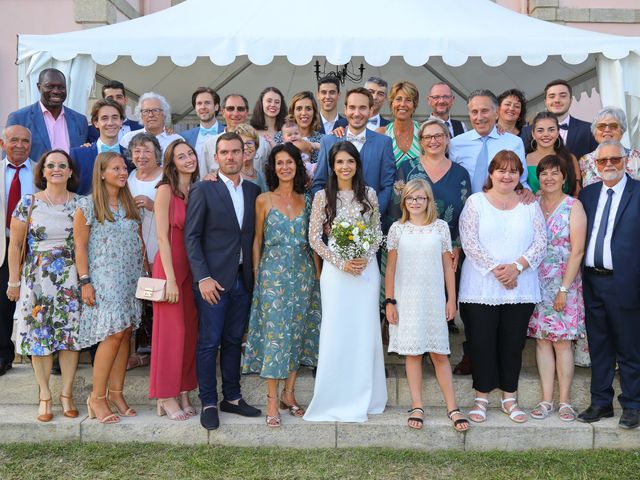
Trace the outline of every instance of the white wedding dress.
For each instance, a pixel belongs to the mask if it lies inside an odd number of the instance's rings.
[[[320,283],[322,304],[322,319],[320,335],[318,363],[313,398],[303,418],[307,421],[365,422],[370,414],[378,414],[384,411],[387,400],[387,394],[379,315],[379,299],[380,277],[375,254],[379,246],[378,242],[372,246],[368,256],[369,264],[360,276],[353,276],[342,271],[345,262],[329,249],[322,239],[326,200],[325,191],[321,190],[315,195],[310,222],[309,239],[311,246],[324,260]],[[337,215],[356,220],[361,219],[361,205],[353,199],[353,191],[339,191],[337,205]],[[379,215],[375,190],[367,188],[367,198],[376,207],[365,214],[365,220],[373,216],[379,230]]]

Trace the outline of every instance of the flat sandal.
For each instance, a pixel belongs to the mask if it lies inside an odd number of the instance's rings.
[[[422,429],[424,421],[423,417],[418,417],[413,414],[417,412],[424,416],[424,412],[423,408],[419,407],[415,407],[407,411],[410,415],[407,420],[407,423],[408,427],[415,429]],[[420,426],[415,426],[411,425],[412,420],[413,421],[418,422]]]

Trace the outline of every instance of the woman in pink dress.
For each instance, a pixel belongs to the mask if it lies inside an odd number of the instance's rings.
[[[559,389],[559,418],[564,421],[574,421],[577,415],[570,402],[570,390],[574,372],[573,341],[585,337],[584,308],[580,268],[584,251],[586,232],[586,216],[580,201],[564,193],[562,187],[567,176],[566,163],[556,155],[548,155],[539,161],[536,172],[540,183],[540,195],[539,203],[546,220],[547,230],[547,250],[544,258],[538,269],[542,300],[536,305],[528,326],[528,336],[536,339],[536,356],[542,392],[542,399],[530,414],[535,419],[544,419],[554,410],[553,401],[554,376],[557,369]]]
[[[153,321],[149,398],[157,398],[157,412],[159,416],[166,415],[172,420],[184,420],[196,413],[189,400],[189,392],[197,387],[195,367],[195,354],[197,338],[197,312],[193,295],[191,274],[184,244],[184,226],[190,186],[198,179],[198,163],[196,153],[184,140],[180,139],[171,143],[165,150],[163,176],[159,183],[155,201],[155,214],[159,249],[153,264],[153,278],[167,279],[166,290],[166,301],[153,303]]]

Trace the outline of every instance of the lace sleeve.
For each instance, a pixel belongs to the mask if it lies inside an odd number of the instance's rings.
[[[387,250],[389,251],[398,249],[401,231],[400,230],[401,228],[399,222],[394,222],[391,226],[388,233],[387,238]]]
[[[451,238],[450,230],[448,225],[444,220],[436,219],[436,229],[440,232],[441,238],[442,253],[446,252],[453,253],[452,243]]]
[[[537,268],[544,258],[547,248],[547,235],[546,224],[541,210],[538,203],[534,202],[532,205],[534,209],[533,221],[534,237],[532,243],[523,255],[530,267],[533,269]]]
[[[460,236],[463,249],[466,255],[475,267],[484,277],[499,264],[479,241],[479,214],[475,205],[474,199],[472,195],[466,203],[461,214],[459,222]]]
[[[324,210],[326,203],[326,195],[324,190],[320,190],[315,195],[312,206],[309,224],[309,243],[312,249],[324,260],[332,264],[342,271],[346,262],[333,252],[329,248],[323,241],[322,237],[323,233],[323,227],[325,219],[325,214]]]
[[[367,255],[368,260],[370,261],[376,257],[376,254],[383,240],[383,236],[381,228],[380,217],[380,213],[378,203],[377,195],[375,190],[367,186],[366,193],[367,197],[370,203],[373,207],[373,211],[371,215],[370,220],[374,226],[376,233],[376,240],[370,249]]]

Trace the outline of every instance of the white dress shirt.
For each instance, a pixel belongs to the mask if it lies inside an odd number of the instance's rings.
[[[345,140],[349,135],[353,135],[357,138],[354,140],[350,140],[351,143],[355,146],[359,153],[362,149],[366,140],[366,129],[361,132],[360,134],[356,135],[350,132],[349,127],[347,127],[345,135]]]
[[[33,165],[31,160],[27,159],[23,164],[25,168],[21,168],[19,172],[19,176],[21,187],[21,198],[28,194],[34,194],[33,175]],[[4,170],[5,188],[4,193],[4,208],[7,209],[10,187],[17,169],[9,168],[9,160],[5,157],[2,163],[2,167]],[[9,229],[6,229],[6,237],[9,238]]]
[[[320,113],[321,120],[323,124],[324,128],[325,134],[331,134],[334,128],[334,124],[338,121],[339,117],[337,113],[334,119],[330,121],[326,120]]]
[[[611,241],[615,219],[622,195],[627,182],[627,178],[625,174],[617,184],[612,187],[607,187],[603,182],[594,219],[593,227],[591,231],[585,258],[585,266],[590,267],[594,267],[594,256],[596,239],[600,226],[602,215],[608,196],[607,191],[611,188],[614,192],[612,198],[611,206],[607,224],[607,230],[604,238],[603,253],[603,267],[612,271],[613,267],[611,249]]]
[[[567,136],[568,132],[568,129],[566,129],[560,128],[561,125],[565,125],[569,128],[570,119],[570,115],[568,115],[563,119],[558,121],[559,133],[565,145],[566,145]]]
[[[233,181],[220,172],[218,172],[219,180],[223,181],[230,194],[239,227],[242,229],[245,205],[244,204],[243,188],[242,188],[244,179],[240,178],[240,183],[236,186]],[[242,248],[240,254],[240,259],[239,264],[242,264],[243,261]]]
[[[432,114],[429,116],[429,120],[433,119],[437,119],[442,121],[446,124],[450,134],[450,138],[454,138],[455,135],[451,120],[450,116],[447,120],[443,120],[443,119]],[[463,130],[463,132],[467,132],[467,128],[464,122],[460,122],[462,126]]]
[[[380,122],[381,118],[379,113],[377,115],[370,117],[367,124],[367,128],[371,130],[375,130],[380,127]]]

